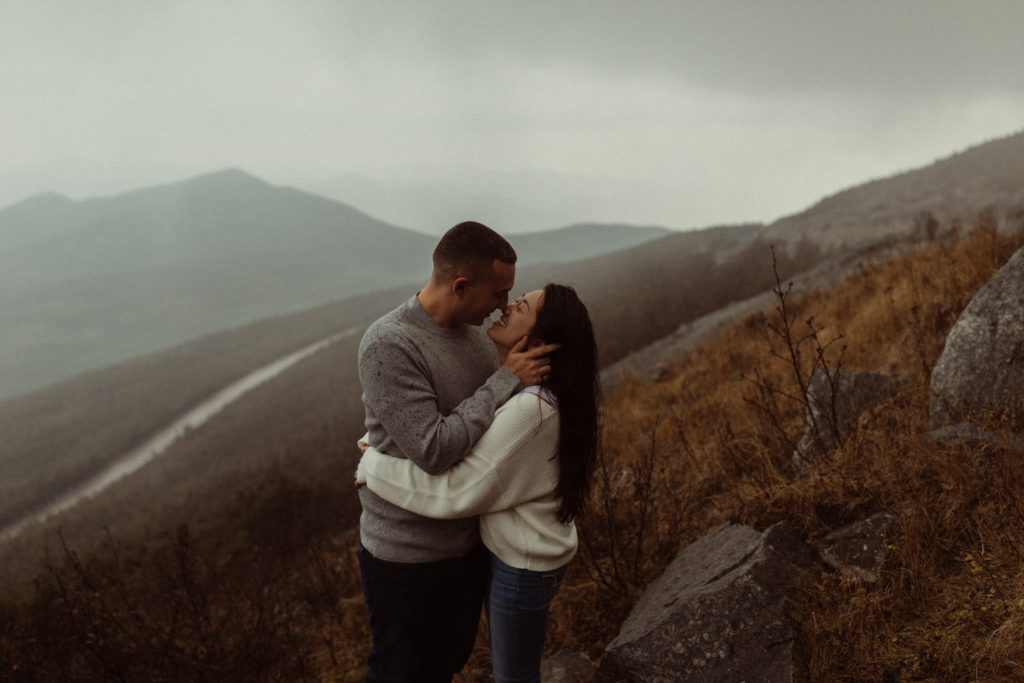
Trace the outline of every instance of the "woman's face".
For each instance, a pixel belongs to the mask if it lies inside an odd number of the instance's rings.
[[[521,338],[529,333],[535,325],[538,312],[543,303],[543,290],[535,290],[524,295],[506,307],[501,318],[488,329],[488,335],[497,344],[510,349]]]

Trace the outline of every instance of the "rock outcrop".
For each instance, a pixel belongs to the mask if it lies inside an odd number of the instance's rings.
[[[663,574],[649,586],[624,623],[617,637],[610,643],[594,677],[593,681],[803,681],[806,666],[797,639],[797,630],[791,616],[793,591],[809,578],[815,560],[810,549],[782,522],[760,533],[749,527],[727,524],[683,549]]]
[[[931,388],[930,420],[934,438],[943,439],[943,434],[961,436],[966,433],[977,441],[976,431],[959,425],[968,425],[976,418],[995,412],[1009,418],[1011,424],[1020,424],[1024,419],[1024,247],[1015,253],[998,273],[974,295],[948,335],[944,349],[932,373]],[[942,432],[942,427],[953,427]]]
[[[866,583],[878,582],[881,570],[889,554],[888,538],[895,519],[893,513],[883,512],[832,532],[822,539],[817,545],[819,553],[823,560],[838,571],[848,580]]]
[[[825,367],[815,371],[808,384],[807,401],[806,429],[792,457],[798,467],[803,466],[834,447],[856,427],[859,419],[865,412],[894,394],[903,382],[902,378],[867,372],[857,372]]]
[[[592,681],[804,681],[806,668],[793,619],[801,583],[810,579],[814,553],[782,522],[762,532],[729,523],[683,549],[660,578],[650,585],[604,653]],[[972,299],[953,328],[931,378],[930,439],[946,444],[1024,451],[1024,247]],[[816,371],[809,382],[806,431],[792,457],[800,467],[831,449],[852,432],[870,411],[896,392],[904,379],[885,375],[825,368]],[[816,544],[821,559],[851,581],[878,582],[888,556],[895,513],[885,512],[832,532]],[[1002,431],[984,431],[975,418],[998,415],[1010,429]]]

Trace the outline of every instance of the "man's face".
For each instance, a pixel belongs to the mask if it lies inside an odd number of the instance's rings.
[[[462,324],[481,325],[495,309],[504,309],[508,303],[508,295],[514,284],[515,272],[515,265],[495,260],[493,266],[493,277],[488,280],[483,280],[465,285],[462,291],[459,319]]]

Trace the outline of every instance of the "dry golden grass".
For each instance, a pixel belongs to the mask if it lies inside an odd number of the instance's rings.
[[[775,388],[795,394],[794,364],[772,353],[786,350],[767,328],[779,322],[777,311],[753,315],[677,363],[669,379],[658,383],[626,382],[605,398],[604,446],[608,477],[599,477],[583,528],[592,545],[583,548],[570,580],[553,607],[548,651],[570,646],[596,654],[615,634],[636,595],[684,547],[723,522],[733,521],[761,528],[786,519],[811,543],[835,528],[883,510],[900,514],[883,580],[873,586],[855,585],[823,569],[807,595],[803,625],[814,680],[1002,680],[1024,677],[1024,574],[1024,460],[998,451],[936,447],[920,437],[928,431],[928,380],[949,330],[968,301],[1024,241],[1024,236],[1004,237],[982,223],[964,238],[931,244],[898,261],[854,274],[834,289],[787,302],[797,335],[809,329],[804,322],[811,316],[822,344],[834,339],[824,358],[847,369],[896,374],[907,380],[898,394],[870,412],[856,433],[802,476],[790,464],[792,445],[803,431],[803,407],[777,396],[781,430],[766,419],[751,377],[769,379]],[[814,357],[806,345],[798,365],[808,374]],[[655,471],[649,483],[644,481],[645,468]]]

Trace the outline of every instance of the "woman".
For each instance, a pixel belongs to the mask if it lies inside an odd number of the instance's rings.
[[[408,460],[389,457],[369,448],[358,467],[357,478],[383,499],[422,515],[439,518],[480,516],[480,536],[491,553],[491,583],[486,607],[495,681],[539,681],[548,609],[579,543],[573,521],[580,513],[587,495],[597,449],[597,408],[599,389],[595,341],[587,310],[571,287],[549,283],[543,290],[532,291],[511,304],[487,332],[502,358],[525,335],[529,345],[552,343],[561,345],[550,357],[551,371],[540,386],[526,387],[498,410],[493,423],[469,455],[443,475],[429,476]]]

